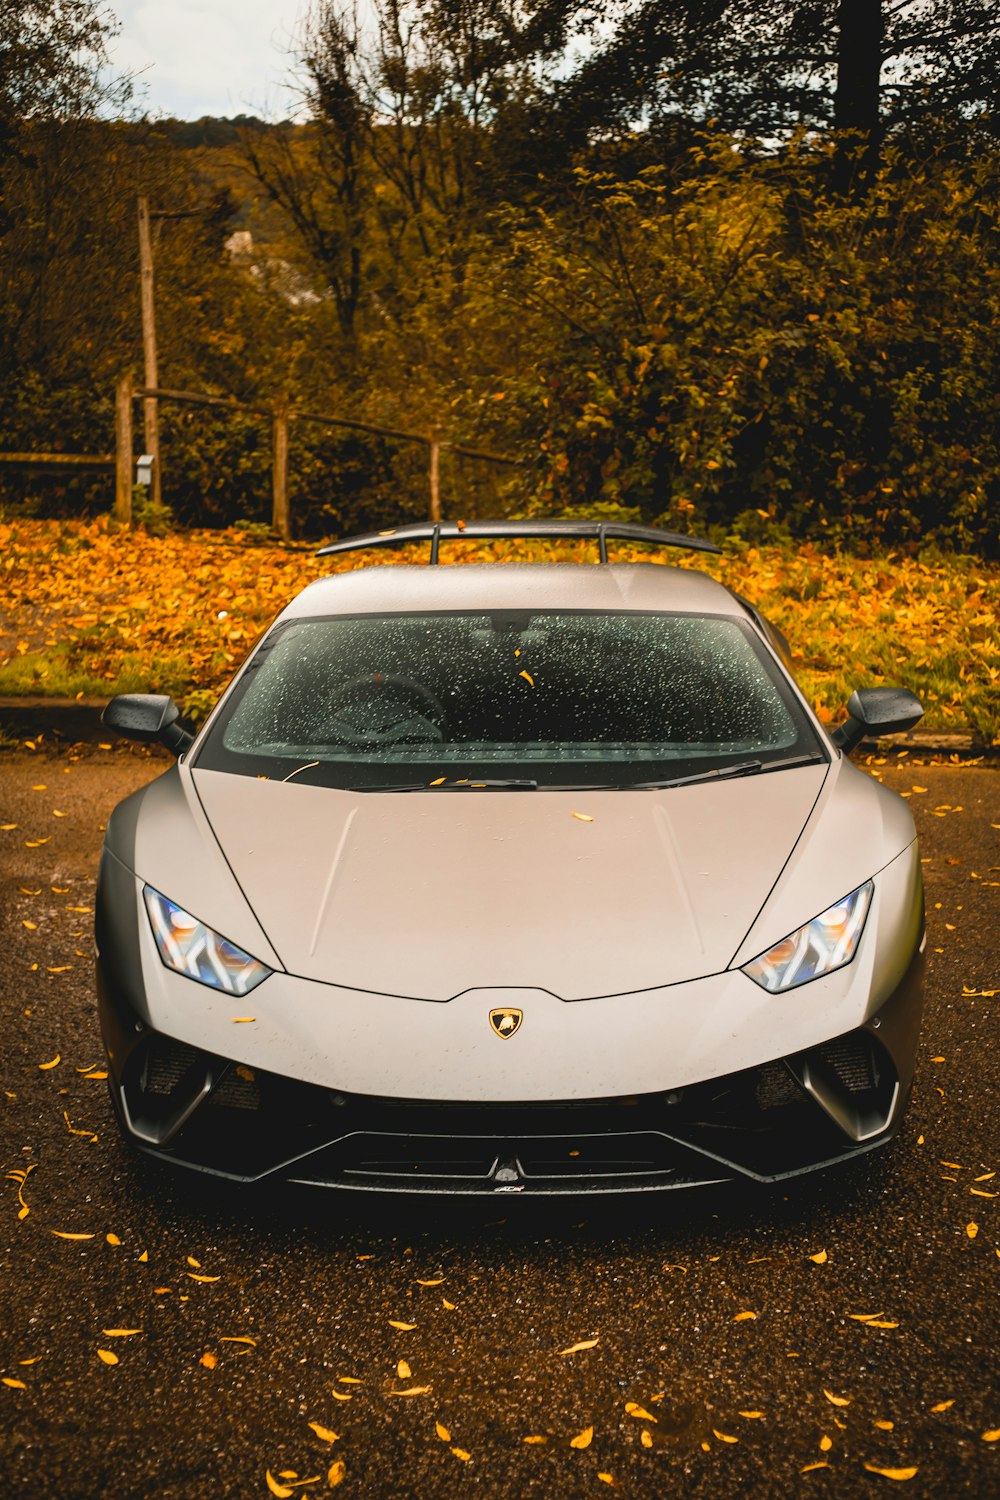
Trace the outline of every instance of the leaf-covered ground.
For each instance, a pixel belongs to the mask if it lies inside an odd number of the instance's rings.
[[[426,548],[319,560],[312,551],[252,544],[238,531],[177,532],[164,537],[111,531],[105,522],[21,521],[0,523],[0,695],[105,696],[124,691],[169,691],[196,717],[206,712],[258,633],[305,583],[333,571],[426,559]],[[668,554],[670,561],[707,570],[756,603],[791,640],[800,682],[823,718],[837,716],[854,687],[885,683],[910,687],[925,704],[924,728],[971,733],[988,745],[1000,739],[1000,568],[968,556],[885,554],[864,558],[821,552],[808,542],[797,547],[732,545],[720,559]],[[453,546],[444,554],[456,561],[492,561],[501,558],[591,560],[594,548],[586,544],[527,543]],[[659,561],[658,555],[621,548],[616,559]]]

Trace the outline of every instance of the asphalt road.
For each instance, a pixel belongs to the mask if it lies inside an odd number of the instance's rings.
[[[623,1201],[447,1205],[299,1194],[232,1201],[139,1170],[118,1140],[102,1081],[90,959],[93,888],[102,825],[115,801],[161,768],[135,751],[91,748],[78,759],[20,750],[0,752],[0,823],[0,879],[5,960],[0,1015],[0,1151],[5,1175],[0,1186],[0,1494],[69,1500],[268,1496],[266,1471],[293,1494],[432,1497],[601,1496],[800,1496],[1000,1496],[997,1299],[998,1083],[1000,775],[988,769],[900,765],[881,774],[911,799],[924,844],[931,958],[929,1003],[911,1110],[890,1151],[780,1192],[731,1190]],[[872,1473],[866,1466],[917,1471],[907,1480]]]

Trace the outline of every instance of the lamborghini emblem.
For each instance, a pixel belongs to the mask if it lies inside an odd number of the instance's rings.
[[[508,1039],[514,1035],[520,1027],[523,1017],[523,1011],[516,1008],[499,1008],[489,1011],[489,1021],[492,1028],[497,1035],[504,1039]]]

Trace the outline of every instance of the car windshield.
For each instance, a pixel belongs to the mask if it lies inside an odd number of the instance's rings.
[[[196,759],[199,768],[363,790],[515,782],[525,786],[623,786],[739,767],[752,756],[755,769],[800,756],[822,758],[818,739],[787,680],[748,624],[734,618],[636,612],[512,610],[343,616],[285,621],[266,636],[212,725]]]

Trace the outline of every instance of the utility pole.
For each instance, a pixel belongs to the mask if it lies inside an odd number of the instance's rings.
[[[430,495],[429,518],[433,523],[442,520],[440,493],[440,452],[439,429],[434,428],[429,437],[429,481]]]
[[[115,419],[116,454],[116,475],[114,517],[119,524],[127,527],[131,526],[132,517],[133,455],[132,420],[133,378],[130,370],[118,380],[116,388]]]
[[[144,362],[144,382],[147,389],[158,389],[158,378],[155,324],[154,279],[151,233],[151,217],[147,198],[141,195],[138,199],[138,218],[142,327]],[[155,507],[162,503],[161,471],[158,426],[158,406],[156,397],[146,396],[143,401],[144,429],[144,451],[153,457],[150,499]]]

